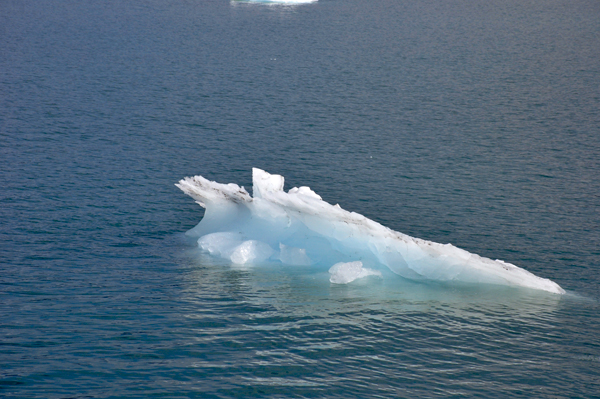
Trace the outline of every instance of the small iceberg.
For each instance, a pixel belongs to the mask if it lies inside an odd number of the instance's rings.
[[[293,188],[285,193],[283,176],[271,174],[253,167],[253,196],[236,184],[223,184],[207,180],[201,176],[183,178],[176,186],[206,209],[202,222],[185,234],[197,239],[200,248],[214,256],[225,259],[235,264],[251,265],[266,262],[278,262],[295,267],[322,267],[329,271],[331,283],[344,284],[369,275],[381,275],[377,268],[386,267],[393,272],[408,279],[503,285],[531,288],[563,295],[565,291],[557,284],[502,260],[493,260],[473,254],[449,244],[440,244],[412,237],[392,230],[357,213],[344,210],[338,205],[330,205],[308,187]]]
[[[319,1],[317,0],[232,0],[232,3],[255,3],[278,4],[282,4],[291,5],[300,4],[313,3]]]

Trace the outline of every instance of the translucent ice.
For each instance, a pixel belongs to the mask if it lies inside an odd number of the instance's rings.
[[[329,269],[330,279],[330,283],[341,284],[346,284],[358,279],[372,275],[381,276],[381,272],[363,267],[362,261],[355,261],[353,262],[341,262],[336,264]]]
[[[287,246],[281,243],[279,245],[280,250],[280,254],[279,258],[283,264],[298,265],[303,265],[307,266],[311,264],[311,260],[306,254],[306,249]]]
[[[311,265],[328,268],[339,263],[360,262],[375,268],[384,266],[406,278],[493,284],[527,287],[557,293],[565,293],[562,288],[550,280],[538,277],[523,269],[506,262],[484,258],[448,244],[440,244],[408,236],[385,227],[359,214],[344,210],[337,205],[330,205],[308,187],[293,188],[287,192],[283,191],[284,177],[253,168],[253,198],[244,188],[234,184],[222,184],[210,181],[201,176],[187,177],[176,185],[206,209],[203,220],[186,234],[198,238],[199,247],[213,255],[226,259],[237,264],[255,264],[267,261],[278,262],[299,267]],[[339,266],[342,275],[351,266]]]
[[[198,244],[200,248],[208,252],[212,255],[218,256],[227,259],[236,264],[258,263],[267,260],[274,252],[272,248],[267,244],[261,241],[255,240],[242,240],[242,236],[238,234],[226,232],[207,234],[198,239]]]

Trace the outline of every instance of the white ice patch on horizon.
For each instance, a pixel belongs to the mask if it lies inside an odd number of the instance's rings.
[[[523,269],[506,262],[488,259],[447,244],[440,244],[412,237],[392,230],[359,214],[342,209],[339,205],[330,205],[308,187],[292,188],[287,193],[283,191],[284,177],[253,168],[253,198],[244,188],[234,184],[220,184],[198,176],[185,178],[176,185],[206,209],[204,217],[200,223],[186,234],[197,238],[199,247],[214,256],[222,258],[236,264],[258,264],[264,262],[277,262],[296,267],[307,266],[329,268],[340,263],[364,262],[375,267],[386,267],[395,273],[408,279],[507,285],[524,287],[562,294],[566,291],[550,280],[538,277]]]
[[[316,2],[319,0],[232,0],[232,3],[253,3],[276,4],[285,4],[287,5],[304,4]]]
[[[330,278],[330,282],[336,284],[347,284],[355,280],[369,276],[382,276],[381,272],[367,268],[364,268],[361,261],[355,261],[353,262],[341,262],[336,264],[329,269]]]

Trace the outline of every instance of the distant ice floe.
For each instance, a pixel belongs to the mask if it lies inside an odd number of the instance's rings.
[[[566,293],[559,285],[506,262],[484,258],[448,244],[440,244],[412,237],[392,230],[357,213],[347,211],[336,205],[329,204],[308,187],[291,188],[287,193],[283,190],[284,178],[253,167],[253,198],[244,188],[232,183],[220,184],[198,176],[185,178],[176,185],[206,210],[202,222],[185,234],[197,238],[199,247],[212,255],[240,265],[278,262],[295,267],[316,266],[329,268],[330,282],[344,284],[369,275],[382,275],[377,269],[385,266],[395,273],[408,279],[505,285],[531,288],[561,294]]]
[[[290,5],[299,4],[313,3],[319,1],[317,0],[232,0],[232,3],[258,3],[279,4],[286,4]]]

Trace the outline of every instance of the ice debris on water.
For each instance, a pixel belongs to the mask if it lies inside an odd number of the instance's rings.
[[[330,278],[330,282],[336,284],[346,284],[358,279],[369,276],[382,276],[380,271],[373,270],[368,268],[364,268],[361,261],[356,261],[352,262],[341,262],[336,264],[329,269]]]
[[[253,196],[236,184],[222,184],[197,176],[184,178],[176,185],[206,210],[202,222],[185,234],[198,239],[199,248],[215,256],[220,257],[236,264],[248,265],[266,262],[277,262],[296,267],[322,267],[330,270],[331,282],[346,283],[358,278],[380,272],[371,268],[387,267],[393,272],[408,279],[507,285],[531,288],[561,294],[565,292],[559,285],[506,262],[488,259],[447,244],[440,244],[412,237],[392,230],[357,213],[346,211],[338,205],[330,205],[308,187],[293,188],[286,193],[283,189],[284,178],[253,167]]]

